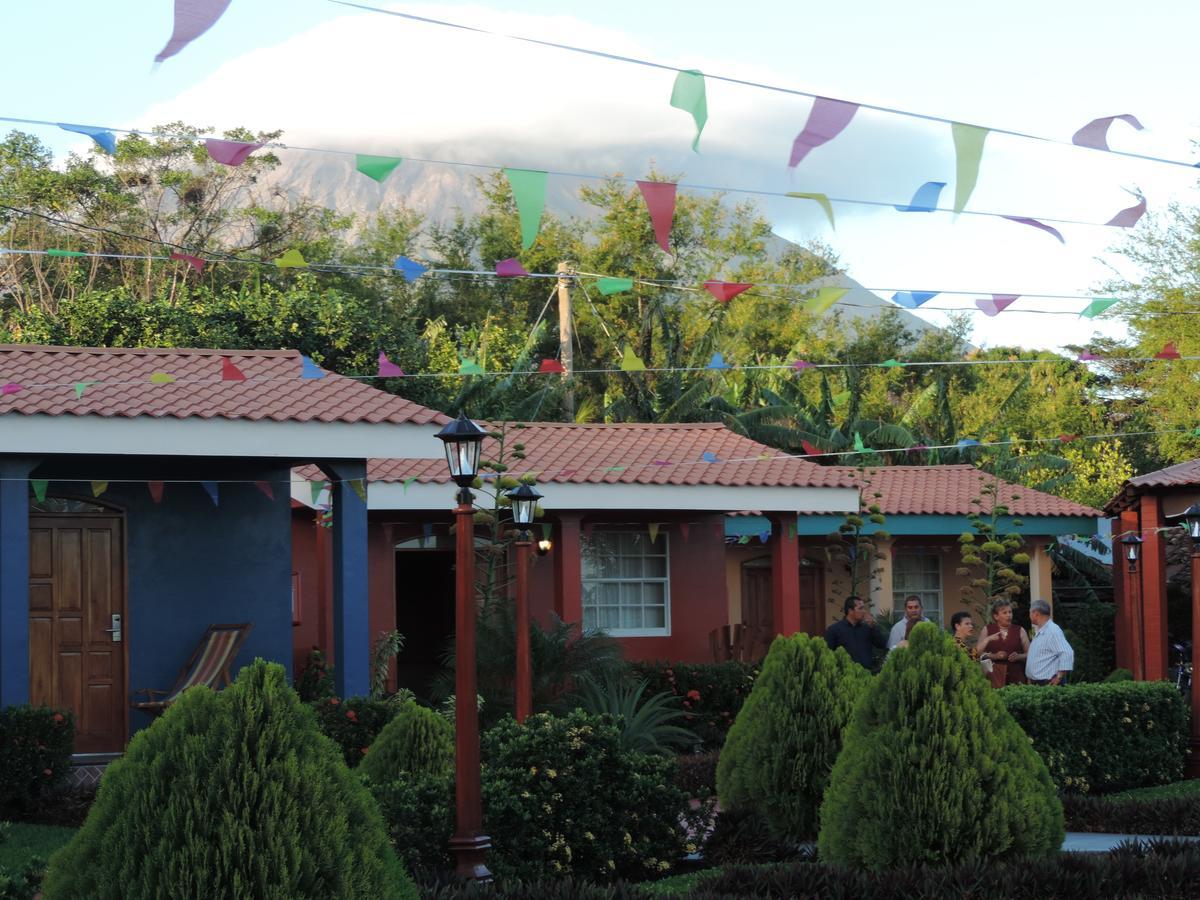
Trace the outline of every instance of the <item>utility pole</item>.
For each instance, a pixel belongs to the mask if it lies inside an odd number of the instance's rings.
[[[574,391],[570,381],[573,377],[573,341],[570,278],[571,270],[568,262],[559,262],[556,271],[558,275],[557,284],[560,352],[560,360],[564,370],[563,375],[566,386],[564,397],[565,408],[570,420],[574,421],[575,407]]]

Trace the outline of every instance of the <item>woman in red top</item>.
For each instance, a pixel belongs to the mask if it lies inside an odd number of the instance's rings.
[[[1024,662],[1029,652],[1029,639],[1025,630],[1014,624],[1012,602],[1004,597],[993,602],[991,609],[993,622],[989,623],[976,645],[982,659],[990,659],[997,663],[1004,663],[1008,670],[1003,684],[1025,684]],[[998,679],[992,680],[995,685]]]

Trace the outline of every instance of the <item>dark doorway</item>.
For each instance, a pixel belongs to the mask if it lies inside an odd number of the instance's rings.
[[[433,679],[442,666],[442,655],[454,632],[454,605],[455,591],[454,552],[443,550],[396,550],[396,626],[405,639],[404,648],[397,658],[397,683],[399,687],[407,687],[423,699],[428,697]]]

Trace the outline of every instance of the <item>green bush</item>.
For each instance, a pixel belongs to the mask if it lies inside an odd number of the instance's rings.
[[[393,780],[404,774],[426,774],[444,776],[450,773],[454,765],[454,729],[448,721],[436,713],[413,702],[403,704],[395,717],[386,725],[372,744],[359,770],[373,781],[381,783]]]
[[[1175,686],[1162,682],[1120,682],[1056,687],[1016,686],[999,691],[1001,699],[1029,737],[1048,767],[1052,778],[1063,793],[1102,793],[1175,781],[1181,777],[1188,736],[1188,709]]]
[[[44,886],[45,900],[83,897],[134,900],[168,897],[276,898],[416,898],[416,892],[390,846],[381,816],[365,787],[343,764],[333,743],[319,733],[313,714],[287,685],[283,667],[258,660],[242,670],[234,684],[219,694],[199,686],[186,692],[151,727],[134,736],[124,756],[109,765],[86,823],[72,841],[52,857]]]
[[[719,754],[716,750],[707,752],[682,754],[676,756],[676,775],[673,783],[690,797],[704,799],[716,795],[716,776]]]
[[[637,662],[629,664],[636,678],[648,678],[648,690],[653,693],[668,692],[677,698],[678,707],[685,712],[684,724],[696,733],[706,749],[719,750],[723,745],[727,732],[736,718],[758,675],[759,665],[733,661],[709,664],[696,664],[661,662]]]
[[[979,668],[938,627],[924,622],[913,629],[908,649],[892,653],[854,711],[821,808],[820,854],[828,862],[877,870],[900,865],[989,859],[1014,854],[1040,856],[1058,852],[1064,836],[1062,808],[1046,767]]]
[[[1200,835],[1200,796],[1182,796],[1153,799],[1126,799],[1114,797],[1067,795],[1062,798],[1067,829],[1072,831],[1129,834]]]
[[[842,734],[857,701],[872,676],[852,661],[844,650],[831,651],[822,638],[799,634],[776,637],[762,665],[762,670],[726,739],[717,767],[717,791],[723,808],[754,808],[761,811],[778,839],[805,840],[817,835],[819,808],[835,761],[842,746]]]
[[[69,771],[74,745],[74,718],[71,712],[57,710],[44,706],[15,705],[0,709],[0,813],[25,809],[48,789],[58,785]]]
[[[380,782],[370,781],[369,787],[380,808],[392,843],[401,859],[414,875],[453,871],[454,861],[447,845],[454,829],[455,787],[454,774],[450,772],[441,774],[413,774]]]
[[[1103,679],[1103,683],[1110,683],[1132,681],[1134,680],[1132,673],[1129,669],[1123,668],[1117,668],[1112,671]]]
[[[323,652],[319,647],[314,646],[308,653],[304,666],[295,682],[295,687],[302,701],[307,702],[325,700],[336,695],[332,668],[328,665]]]
[[[355,767],[362,761],[378,735],[399,711],[402,706],[385,699],[373,699],[361,696],[345,699],[331,697],[311,704],[316,713],[319,726],[322,732],[337,743],[348,766]]]
[[[644,678],[636,683],[616,677],[610,673],[599,679],[588,676],[579,679],[575,699],[579,708],[592,715],[610,715],[620,731],[622,749],[649,753],[665,754],[679,749],[696,747],[698,740],[695,732],[676,724],[686,716],[678,707],[672,694],[661,692],[646,696],[648,680]]]
[[[608,717],[592,717],[578,709],[561,718],[538,713],[519,726],[511,717],[485,733],[483,741],[485,826],[494,846],[487,863],[498,879],[569,875],[605,881],[620,877],[643,878],[668,871],[685,850],[686,838],[679,822],[688,808],[688,797],[672,785],[674,759],[621,750],[619,731]]]

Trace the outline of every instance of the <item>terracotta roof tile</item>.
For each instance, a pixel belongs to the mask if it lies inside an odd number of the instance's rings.
[[[1194,459],[1132,478],[1126,481],[1116,496],[1109,501],[1104,512],[1115,515],[1132,505],[1136,498],[1147,492],[1146,488],[1167,487],[1182,487],[1200,485],[1200,459]]]
[[[251,420],[439,424],[450,421],[444,414],[371,387],[365,383],[331,373],[320,379],[302,379],[300,353],[291,350],[273,351],[41,347],[29,345],[0,345],[0,384],[13,383],[24,385],[21,391],[0,396],[0,415],[61,415],[117,417],[221,418]],[[222,357],[230,359],[248,378],[242,382],[221,380]],[[154,372],[167,372],[177,379],[171,384],[153,384],[148,380]],[[77,400],[74,384],[96,381]]]

